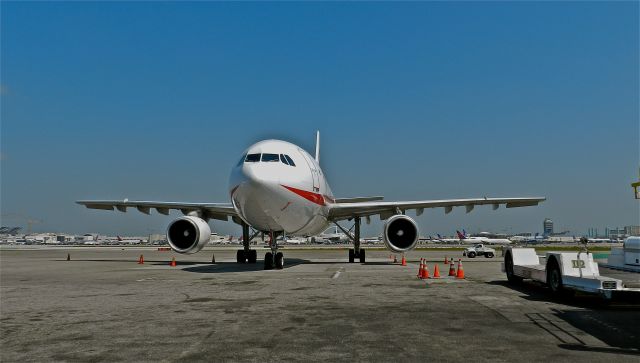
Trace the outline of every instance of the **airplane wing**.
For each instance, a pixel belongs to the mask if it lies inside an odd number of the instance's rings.
[[[534,197],[532,198],[488,198],[433,200],[417,201],[384,202],[380,201],[347,203],[333,204],[329,212],[328,219],[332,221],[336,221],[358,217],[368,217],[374,215],[379,215],[382,220],[386,219],[396,214],[401,214],[408,210],[416,210],[416,215],[421,215],[425,208],[434,208],[443,207],[446,214],[450,213],[454,207],[459,207],[464,206],[467,213],[471,212],[476,205],[492,205],[493,209],[497,209],[500,205],[504,205],[508,208],[534,206],[547,199],[542,197]]]
[[[147,201],[132,201],[126,200],[84,200],[76,201],[76,203],[83,205],[91,209],[114,210],[114,208],[122,212],[126,212],[128,207],[135,208],[142,213],[149,214],[152,208],[161,214],[168,215],[170,210],[179,210],[185,215],[194,211],[199,212],[205,218],[210,218],[227,221],[229,216],[238,216],[231,203],[201,203],[169,202]]]
[[[372,196],[370,197],[361,197],[341,198],[337,198],[333,201],[338,204],[343,203],[353,203],[362,202],[379,201],[384,199],[384,197],[382,196]]]

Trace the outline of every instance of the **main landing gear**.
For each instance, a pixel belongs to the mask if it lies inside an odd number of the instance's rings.
[[[243,249],[237,251],[237,263],[250,263],[254,264],[257,260],[257,251],[250,249],[250,241],[260,232],[256,232],[253,236],[249,236],[249,226],[243,222],[242,226],[243,232]]]
[[[264,270],[270,270],[274,268],[279,269],[283,269],[284,265],[284,257],[282,253],[277,251],[277,233],[272,231],[270,234],[270,242],[271,252],[266,252],[264,260]]]
[[[253,264],[256,263],[257,259],[257,251],[255,250],[247,250],[249,251],[242,250],[238,250],[237,253],[237,263],[249,263]]]
[[[250,226],[242,222],[243,238],[243,249],[237,251],[236,257],[239,264],[246,263],[256,263],[257,259],[257,251],[253,249],[250,249],[250,241],[258,235],[261,231],[257,231],[251,236],[249,235],[250,231]],[[271,252],[266,252],[264,260],[264,270],[270,270],[274,268],[281,269],[284,267],[284,257],[282,253],[277,251],[277,240],[276,242],[277,232],[270,232],[270,243]]]
[[[357,257],[360,263],[366,263],[366,254],[364,249],[360,247],[360,231],[361,217],[354,217],[354,226],[347,231],[343,227],[336,223],[335,224],[340,229],[352,240],[354,244],[354,248],[349,249],[349,263],[354,263]],[[352,236],[351,232],[352,228],[354,232]]]
[[[354,263],[356,258],[358,258],[360,263],[365,263],[366,261],[366,254],[364,249],[360,247],[359,252],[359,254],[356,253],[356,249],[349,249],[349,263]]]

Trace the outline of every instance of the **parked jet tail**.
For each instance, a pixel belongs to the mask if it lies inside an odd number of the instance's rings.
[[[466,238],[465,234],[461,233],[460,231],[456,230],[457,235],[460,240],[462,240]]]

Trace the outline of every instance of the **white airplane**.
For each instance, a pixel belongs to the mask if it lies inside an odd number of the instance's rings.
[[[360,225],[363,218],[369,224],[371,216],[378,216],[384,221],[383,239],[387,248],[398,253],[409,251],[417,245],[419,233],[415,220],[404,214],[408,210],[415,210],[418,217],[427,208],[442,207],[447,214],[455,207],[464,206],[468,214],[476,205],[492,205],[495,210],[502,204],[509,208],[516,207],[535,206],[546,198],[486,198],[404,201],[381,201],[382,197],[335,198],[319,165],[319,133],[316,133],[315,158],[295,144],[278,140],[265,140],[250,146],[232,169],[229,181],[230,203],[203,203],[114,200],[82,200],[76,202],[91,209],[118,210],[125,213],[128,206],[148,215],[151,208],[167,216],[170,210],[179,210],[185,215],[168,224],[167,239],[173,251],[180,253],[196,253],[209,242],[211,231],[208,223],[209,219],[226,220],[230,218],[243,228],[243,249],[237,251],[237,263],[256,263],[258,253],[250,248],[250,226],[255,230],[254,236],[260,233],[269,233],[271,251],[265,254],[265,269],[284,268],[283,254],[279,252],[276,237],[284,233],[288,236],[311,236],[322,232],[332,223],[347,220],[354,222],[353,233],[344,230],[355,247],[349,250],[349,262],[354,262],[357,257],[361,263],[365,263],[365,250],[360,247]]]
[[[440,234],[436,234],[438,238],[433,238],[432,240],[437,243],[460,243],[460,239],[458,238],[443,238]]]
[[[613,241],[609,238],[588,238],[588,242],[593,243],[608,243]]]
[[[468,236],[463,229],[463,232],[457,231],[456,232],[461,243],[470,244],[475,244],[479,243],[488,244],[497,244],[502,245],[507,244],[511,244],[512,242],[511,240],[504,238],[491,238],[489,233],[485,232],[482,232],[480,236]],[[485,234],[484,237],[482,234]]]
[[[340,243],[344,241],[348,241],[347,235],[343,233],[338,231],[339,227],[337,225],[332,227],[328,228],[320,234],[314,236],[314,240],[319,242],[323,242],[327,241],[333,243]]]
[[[296,237],[287,236],[281,237],[283,236],[279,236],[277,240],[278,243],[297,245],[303,244],[307,242],[306,238]]]
[[[536,232],[535,236],[518,236],[520,235],[513,236],[509,238],[512,242],[517,243],[543,243],[545,242],[545,238],[537,233]]]

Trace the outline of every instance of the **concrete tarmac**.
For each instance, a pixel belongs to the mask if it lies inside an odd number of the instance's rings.
[[[459,252],[414,251],[408,254],[409,266],[390,263],[389,251],[367,251],[367,264],[346,264],[347,250],[284,249],[286,269],[263,271],[262,258],[266,250],[258,247],[258,264],[236,265],[234,249],[206,249],[195,255],[180,255],[151,248],[87,248],[3,248],[0,252],[0,357],[2,362],[45,361],[218,361],[266,362],[281,361],[506,361],[621,361],[637,362],[640,358],[640,301],[619,301],[607,305],[590,296],[556,299],[543,287],[529,282],[513,288],[500,270],[501,258],[462,259],[467,279],[417,280],[418,258],[427,257],[430,274],[437,262],[443,276],[449,269],[442,263],[445,256],[462,257]],[[144,255],[145,264],[136,264],[140,253]],[[174,256],[179,266],[167,265]],[[217,263],[211,264],[213,253]]]

